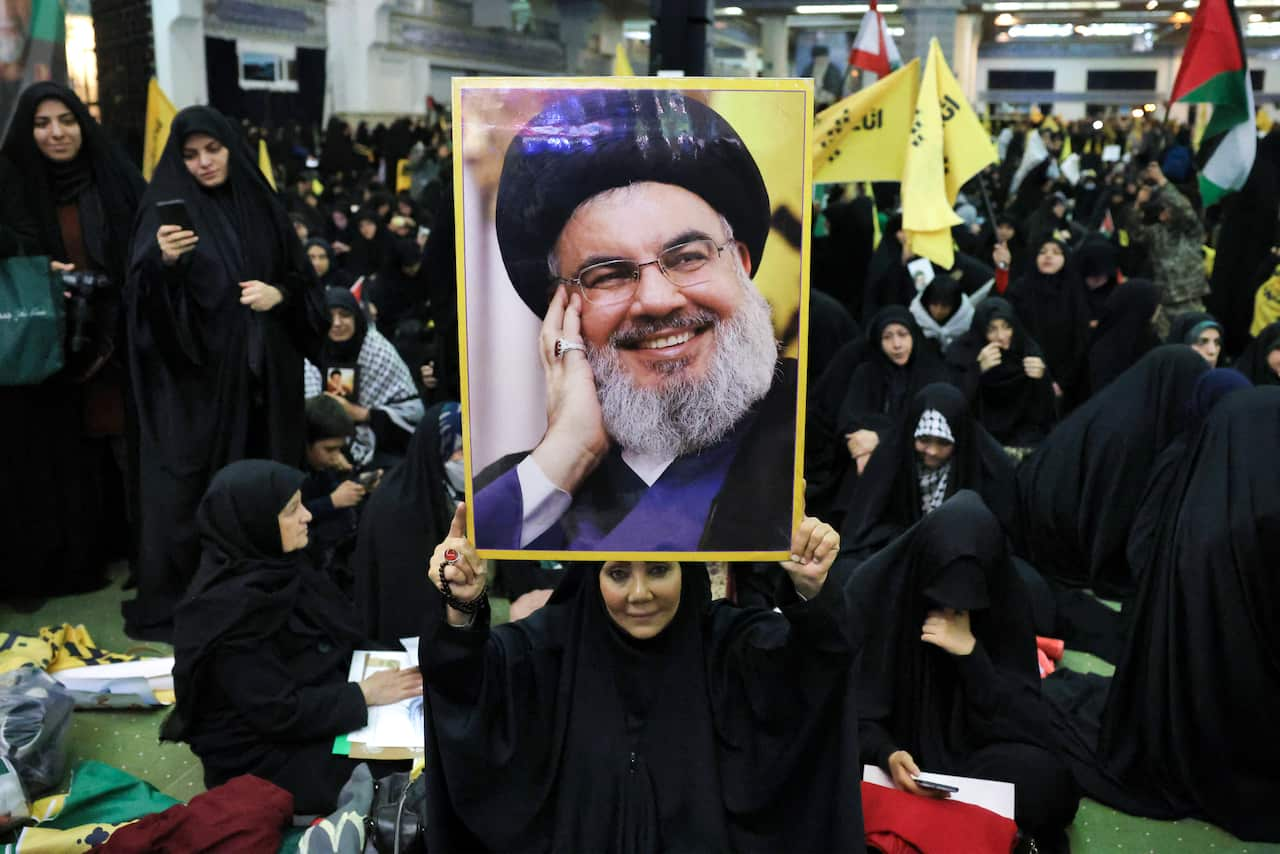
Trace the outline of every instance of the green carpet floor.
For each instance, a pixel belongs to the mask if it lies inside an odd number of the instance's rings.
[[[149,712],[92,711],[75,713],[68,743],[68,767],[83,759],[97,759],[151,781],[159,790],[186,801],[204,790],[200,763],[184,745],[161,743],[157,735],[165,711]],[[1280,854],[1280,844],[1243,843],[1219,828],[1196,820],[1162,822],[1130,817],[1086,798],[1069,833],[1074,854],[1134,854],[1188,852],[1222,854]],[[34,633],[40,626],[84,623],[100,647],[112,651],[172,654],[164,645],[141,646],[124,635],[119,605],[133,593],[122,590],[123,572],[117,567],[111,586],[94,593],[30,603],[0,603],[0,630]],[[1079,671],[1111,673],[1109,664],[1086,654],[1067,652],[1064,664]],[[506,620],[506,601],[494,600],[495,623]]]

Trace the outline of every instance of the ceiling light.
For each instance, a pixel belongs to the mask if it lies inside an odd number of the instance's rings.
[[[982,11],[986,12],[1083,11],[1116,10],[1121,7],[1119,0],[1033,0],[1033,2],[1013,2],[1009,0],[999,0],[999,2],[982,3]],[[1273,0],[1279,4],[1280,0]]]
[[[1080,35],[1084,35],[1086,31],[1086,27],[1082,25],[1076,25],[1073,29],[1076,34]]]
[[[1149,0],[1144,7],[1148,10],[1155,10],[1158,6],[1158,0]]]
[[[1181,25],[1189,23],[1192,21],[1192,16],[1186,12],[1180,10],[1173,15],[1170,19],[1170,21],[1177,25]]]
[[[1185,9],[1195,9],[1199,7],[1199,0],[1184,0],[1183,7]]]
[[[1251,13],[1249,16],[1249,22],[1254,23],[1262,22],[1264,20],[1264,16],[1260,13]]]
[[[856,3],[852,4],[812,5],[797,5],[794,11],[798,14],[859,14],[869,11],[869,4],[863,3]],[[885,14],[896,12],[898,8],[896,3],[878,4],[878,11]]]
[[[736,6],[728,6],[716,10],[716,14],[722,16],[740,16],[744,14],[744,10],[740,7]]]
[[[888,31],[891,36],[899,38],[905,36],[905,28],[900,26],[895,27],[889,27]]]
[[[1092,125],[1092,127],[1095,131],[1103,129],[1104,123],[1100,120],[1095,120]]]
[[[626,31],[623,33],[624,39],[640,41],[649,41],[651,38],[651,33],[643,31]]]
[[[1265,21],[1257,23],[1249,23],[1246,27],[1246,36],[1263,37],[1271,37],[1280,36],[1280,22],[1276,21]]]
[[[996,34],[995,38],[996,42],[1001,43],[1007,42],[1011,39],[1007,32],[1001,32]]]
[[[1010,13],[1005,12],[998,15],[994,20],[994,25],[1000,27],[1005,27],[1014,25],[1018,23],[1020,20]]]
[[[1011,27],[1008,31],[1009,36],[1013,38],[1056,38],[1069,37],[1073,31],[1072,25],[1067,23],[1061,24],[1051,24],[1035,23],[1033,24],[1022,24]]]
[[[1075,33],[1087,37],[1129,37],[1142,34],[1155,28],[1153,24],[1106,22],[1100,22],[1075,27]]]
[[[1143,110],[1148,113],[1155,112],[1157,108],[1157,105],[1153,103],[1148,103],[1143,105]]]
[[[1132,118],[1141,118],[1145,115],[1143,109],[1139,108],[1134,108],[1131,112]]]

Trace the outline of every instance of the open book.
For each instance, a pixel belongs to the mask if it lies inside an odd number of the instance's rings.
[[[420,696],[392,704],[370,707],[368,711],[368,721],[364,727],[340,737],[335,741],[334,752],[361,759],[394,759],[415,758],[422,755],[424,748],[424,728],[423,701]],[[400,639],[405,650],[354,650],[348,677],[349,681],[360,682],[378,672],[412,667],[418,665],[418,638]]]

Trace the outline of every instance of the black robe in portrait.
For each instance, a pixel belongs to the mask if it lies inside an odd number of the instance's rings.
[[[447,626],[442,601],[434,591],[426,611],[421,647],[427,705],[428,847],[431,851],[568,851],[827,852],[864,850],[859,797],[860,770],[850,680],[856,649],[845,593],[834,572],[816,598],[802,603],[791,590],[779,614],[710,602],[708,578],[701,566],[684,567],[680,605],[671,625],[650,641],[636,641],[616,628],[604,608],[596,567],[573,566],[545,608],[518,622],[491,628],[485,606],[470,629]]]
[[[1158,455],[1182,431],[1184,411],[1198,377],[1210,368],[1197,352],[1182,346],[1159,346],[1068,417],[1018,469],[1020,554],[1047,577],[1066,587],[1089,587],[1101,595],[1125,597],[1133,592],[1133,580],[1125,555],[1126,540],[1143,490]]]
[[[1258,335],[1246,348],[1234,365],[1235,369],[1241,372],[1255,385],[1280,385],[1280,375],[1268,365],[1268,358],[1271,353],[1280,349],[1280,320],[1263,328]]]
[[[1272,733],[1280,713],[1280,681],[1275,627],[1280,619],[1276,566],[1280,564],[1280,412],[1280,389],[1261,388],[1238,391],[1220,402],[1189,447],[1190,462],[1177,476],[1167,510],[1157,529],[1152,563],[1141,579],[1134,605],[1132,637],[1112,679],[1058,673],[1046,680],[1045,693],[1060,704],[1057,727],[1076,776],[1089,796],[1129,813],[1167,820],[1191,816],[1207,819],[1244,840],[1280,842],[1280,815],[1273,806],[1280,797],[1280,748]]]
[[[195,570],[200,551],[194,521],[195,507],[214,474],[226,464],[243,458],[265,458],[300,466],[306,447],[302,370],[304,354],[316,362],[326,327],[322,289],[288,218],[232,125],[212,108],[194,107],[179,112],[137,219],[126,299],[132,380],[139,393],[142,525],[138,565],[138,599],[124,604],[128,631],[138,637],[166,635],[174,607]],[[156,237],[160,219],[155,202],[182,198],[201,240],[172,267],[163,265]],[[227,182],[214,190],[203,189],[183,164],[182,145],[194,133],[209,134],[230,150]],[[260,280],[281,289],[285,300],[267,312],[256,312],[240,304],[240,281]]]
[[[890,754],[905,749],[921,770],[1001,780],[1016,784],[1015,818],[1023,829],[1037,835],[1057,832],[1072,821],[1080,797],[1065,766],[1053,755],[1048,709],[1041,698],[1030,602],[1009,556],[1002,527],[975,492],[964,490],[955,495],[875,556],[850,570],[846,583],[865,635],[857,686],[857,708],[862,761],[887,769]],[[945,607],[968,611],[976,646],[968,656],[955,656],[920,639],[927,611]]]

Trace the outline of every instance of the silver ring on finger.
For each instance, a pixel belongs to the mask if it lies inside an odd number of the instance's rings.
[[[580,342],[571,341],[564,338],[557,338],[554,347],[554,355],[557,360],[563,357],[566,352],[573,350],[578,350],[586,352],[586,348],[584,344]]]

